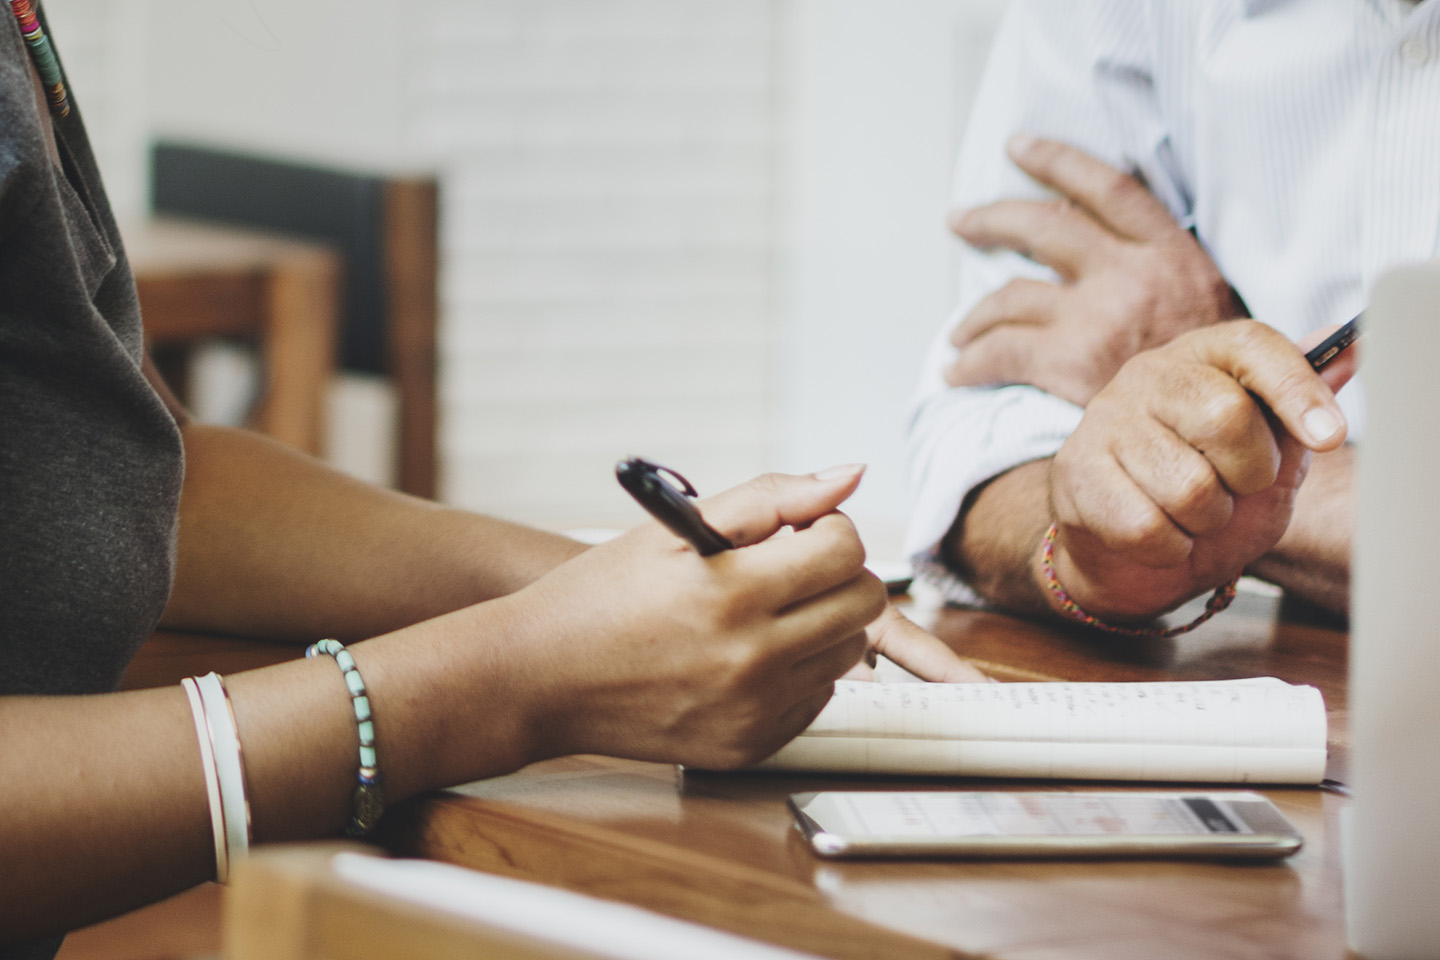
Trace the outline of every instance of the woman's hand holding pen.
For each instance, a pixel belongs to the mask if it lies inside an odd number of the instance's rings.
[[[1052,518],[1059,526],[1054,566],[1059,583],[1086,612],[1108,622],[1146,620],[1232,579],[1278,542],[1288,524],[1297,491],[1307,472],[1311,453],[1335,449],[1345,441],[1345,422],[1333,395],[1355,371],[1354,351],[1343,352],[1321,374],[1314,371],[1296,346],[1265,324],[1245,319],[1199,329],[1133,358],[1089,404],[1082,422],[1055,457],[1049,479]],[[1034,566],[1037,582],[1044,582],[1038,549]]]
[[[887,605],[883,613],[866,627],[867,656],[844,675],[846,679],[873,680],[876,661],[882,654],[922,679],[934,682],[991,682],[974,665],[958,656],[948,645],[907,618],[894,607]],[[703,557],[734,548],[734,543],[707,523],[689,498],[697,495],[687,480],[672,470],[637,457],[630,457],[617,464],[616,473],[620,484],[649,512],[674,533],[689,542]]]
[[[867,627],[886,607],[885,587],[863,567],[864,551],[852,523],[835,509],[858,485],[861,469],[839,468],[813,476],[768,475],[701,502],[706,519],[738,547],[707,558],[658,524],[646,524],[583,553],[514,595],[495,601],[509,624],[505,677],[522,678],[528,689],[526,711],[532,738],[531,757],[590,752],[719,768],[741,766],[768,755],[804,728],[828,701],[835,681],[864,656]],[[784,525],[796,528],[792,535],[772,538]]]

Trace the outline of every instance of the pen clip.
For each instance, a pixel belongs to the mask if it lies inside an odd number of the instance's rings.
[[[672,478],[681,486],[677,492],[689,498],[698,498],[698,492],[685,477],[672,469],[637,457],[632,457],[626,462],[647,472],[656,482],[666,483],[662,475],[667,475]],[[667,486],[674,488],[673,484],[667,484]]]

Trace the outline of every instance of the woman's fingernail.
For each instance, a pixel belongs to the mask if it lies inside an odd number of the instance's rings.
[[[1303,426],[1313,442],[1323,442],[1331,438],[1343,428],[1343,421],[1326,407],[1316,407],[1305,413],[1302,420]]]
[[[865,470],[866,464],[848,464],[831,467],[815,473],[811,476],[818,480],[829,481],[856,476]]]
[[[1007,143],[1007,149],[1012,156],[1021,155],[1025,154],[1033,147],[1036,142],[1036,138],[1032,135],[1024,133],[1019,133],[1012,136]]]

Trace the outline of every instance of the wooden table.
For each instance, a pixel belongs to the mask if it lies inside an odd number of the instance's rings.
[[[819,861],[800,842],[781,803],[788,792],[834,786],[1003,789],[1016,783],[900,778],[832,778],[769,774],[682,774],[672,766],[593,757],[576,757],[540,763],[512,775],[414,799],[387,814],[381,837],[394,852],[436,858],[636,904],[823,955],[886,958],[980,956],[1014,958],[1290,957],[1311,960],[1345,956],[1337,820],[1344,798],[1309,787],[1265,790],[1306,835],[1305,849],[1280,865],[1170,862],[1002,863],[844,863]],[[948,609],[921,622],[1004,680],[1131,680],[1210,679],[1268,675],[1319,686],[1331,710],[1331,777],[1345,779],[1347,638],[1342,625],[1280,607],[1276,600],[1242,592],[1233,608],[1192,634],[1170,641],[1107,640],[993,614]],[[213,668],[226,673],[299,655],[295,647],[235,640],[195,643],[192,638],[161,634],[150,641],[127,673],[126,686],[159,686]],[[144,914],[210,912],[204,935],[159,937],[174,920],[150,923],[149,941],[173,944],[170,955],[192,955],[219,947],[212,884],[183,897],[110,923],[135,926]],[[71,956],[129,960],[142,954],[106,950],[103,925],[72,937]],[[1041,780],[1026,787],[1063,788]]]
[[[1307,844],[1297,856],[1273,866],[1207,862],[826,862],[812,856],[799,840],[781,801],[790,792],[838,786],[1001,789],[1017,785],[992,781],[683,773],[672,766],[576,756],[535,765],[515,774],[415,799],[388,814],[381,839],[396,853],[429,857],[619,900],[827,956],[889,958],[978,956],[1016,958],[1292,957],[1310,959],[1345,956],[1337,820],[1344,798],[1313,787],[1264,790],[1301,829]],[[1276,600],[1244,594],[1231,611],[1190,635],[1167,642],[1105,640],[979,612],[944,611],[931,625],[938,635],[1009,680],[1128,680],[1213,679],[1265,675],[1317,685],[1325,695],[1331,717],[1331,775],[1344,779],[1346,636],[1336,625],[1302,618],[1278,622]]]

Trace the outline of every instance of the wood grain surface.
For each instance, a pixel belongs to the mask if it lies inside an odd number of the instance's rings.
[[[1263,790],[1305,834],[1304,850],[1279,864],[1178,861],[990,862],[942,861],[842,862],[814,858],[793,830],[782,800],[791,792],[840,787],[859,789],[1071,789],[1097,786],[943,778],[868,778],[680,771],[671,766],[596,757],[571,757],[539,764],[515,774],[415,799],[387,816],[382,839],[395,853],[430,857],[615,899],[830,957],[908,957],[1101,958],[1211,957],[1324,958],[1345,956],[1337,821],[1345,798],[1313,787]],[[1004,680],[1134,680],[1213,679],[1268,675],[1321,688],[1331,714],[1331,775],[1344,779],[1346,638],[1342,625],[1305,610],[1282,610],[1277,598],[1243,594],[1233,609],[1194,633],[1169,641],[1132,641],[1035,624],[992,613],[946,609],[924,619],[939,636]]]

